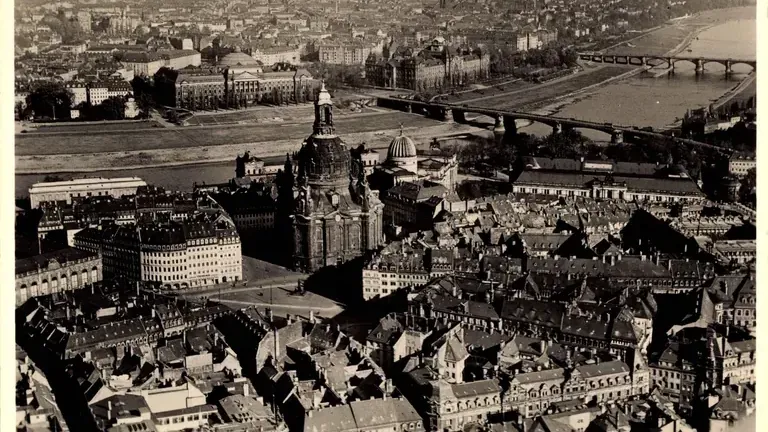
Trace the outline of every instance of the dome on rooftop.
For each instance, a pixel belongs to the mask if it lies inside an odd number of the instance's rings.
[[[400,134],[392,140],[389,146],[387,157],[388,159],[403,158],[416,157],[417,155],[415,145],[411,139],[403,134],[402,127],[400,133]]]
[[[247,54],[243,53],[239,47],[235,47],[235,51],[226,55],[219,60],[218,65],[221,66],[260,66],[261,64],[259,61]]]

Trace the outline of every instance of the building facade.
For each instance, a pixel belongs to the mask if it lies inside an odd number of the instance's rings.
[[[15,261],[16,306],[20,306],[30,298],[79,289],[102,280],[102,260],[100,255],[88,251],[70,248]]]
[[[29,195],[32,208],[38,208],[42,202],[64,202],[71,204],[73,198],[94,196],[109,195],[117,197],[124,195],[135,195],[138,188],[147,185],[145,181],[137,177],[129,177],[127,178],[88,178],[65,181],[34,183],[29,190]]]
[[[345,262],[361,255],[366,251],[378,247],[382,241],[382,216],[383,206],[368,185],[364,175],[354,180],[350,174],[352,160],[350,152],[335,131],[333,119],[333,108],[330,96],[323,84],[315,102],[315,118],[312,135],[303,144],[297,156],[299,165],[297,182],[298,192],[291,221],[293,236],[293,263],[296,268],[311,272],[325,266]]]
[[[104,258],[104,272],[112,277],[120,275],[130,280],[151,283],[167,289],[175,289],[205,286],[242,280],[242,254],[239,236],[230,218],[203,219],[197,216],[185,221],[141,225],[129,224],[101,229],[84,229],[74,236],[75,246],[84,250],[98,250]]]
[[[704,194],[683,168],[677,165],[634,164],[606,161],[593,161],[532,157],[528,157],[513,184],[513,192],[571,197],[587,197],[597,199],[616,199],[632,202],[685,203],[696,204],[704,200]]]
[[[426,91],[470,83],[482,79],[487,78],[490,71],[490,54],[479,49],[471,49],[467,47],[454,47],[447,45],[445,39],[441,37],[434,38],[430,45],[420,51],[405,47],[396,47],[394,43],[385,48],[381,56],[369,55],[365,62],[366,77],[371,85],[393,88],[403,88],[418,91]]]

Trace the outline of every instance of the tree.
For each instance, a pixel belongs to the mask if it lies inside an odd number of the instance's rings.
[[[57,82],[38,82],[27,96],[26,102],[37,118],[45,116],[53,118],[69,118],[70,114],[69,111],[73,97],[72,92],[62,84]]]
[[[106,120],[121,120],[125,119],[126,100],[122,97],[114,96],[105,100],[99,105],[99,109],[103,118]]]
[[[154,104],[154,101],[151,95],[147,93],[142,93],[135,98],[136,104],[140,112],[139,116],[143,119],[149,118],[151,110]]]

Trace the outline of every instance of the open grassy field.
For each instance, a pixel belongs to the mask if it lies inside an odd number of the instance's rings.
[[[265,142],[290,139],[300,142],[312,132],[311,122],[295,123],[244,125],[229,125],[225,127],[184,127],[116,132],[112,131],[62,134],[20,134],[16,136],[15,149],[17,156],[31,156],[65,154],[115,152],[209,146],[246,143]],[[368,132],[387,129],[396,129],[402,122],[405,127],[423,127],[435,125],[436,121],[424,117],[397,112],[383,112],[361,116],[336,118],[336,130],[341,135],[353,133]]]
[[[81,133],[127,131],[158,128],[163,126],[155,121],[150,120],[148,121],[122,122],[110,122],[110,121],[86,123],[67,123],[36,125],[30,125],[26,127],[27,133],[33,134],[36,133],[50,133],[54,134],[63,133]]]
[[[468,105],[490,108],[512,109],[523,110],[528,106],[532,105],[574,92],[588,86],[599,83],[627,72],[627,68],[623,66],[607,66],[583,72],[571,78],[546,85],[538,85],[529,89],[511,95],[507,94],[486,98],[482,100],[468,102]]]

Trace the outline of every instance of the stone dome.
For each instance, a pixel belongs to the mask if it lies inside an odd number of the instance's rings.
[[[399,135],[392,140],[389,146],[387,158],[389,159],[417,157],[417,154],[415,145],[411,139],[403,134],[402,127]]]
[[[300,175],[304,176],[310,184],[325,183],[345,183],[349,181],[351,162],[351,155],[349,150],[339,137],[320,137],[313,135],[307,139],[306,144],[302,146],[298,154]]]
[[[242,52],[239,47],[235,47],[235,51],[226,55],[219,60],[218,65],[221,66],[260,66],[261,64],[259,61],[249,55]]]

